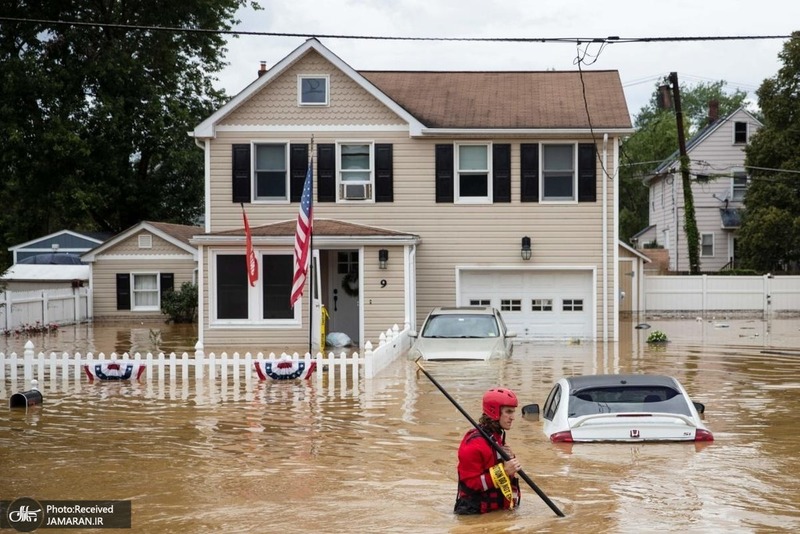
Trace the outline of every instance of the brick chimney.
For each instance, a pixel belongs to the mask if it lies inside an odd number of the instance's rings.
[[[709,124],[715,123],[719,118],[719,100],[710,100],[708,104],[708,120]]]
[[[260,67],[258,71],[258,77],[260,77],[266,73],[267,71],[267,62],[265,61],[261,61],[260,63]]]

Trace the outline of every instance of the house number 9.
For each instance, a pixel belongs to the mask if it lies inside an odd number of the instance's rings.
[[[380,285],[382,288],[387,286],[387,282],[386,279],[382,279],[380,282]]]

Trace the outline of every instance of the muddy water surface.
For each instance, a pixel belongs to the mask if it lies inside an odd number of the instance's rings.
[[[554,380],[563,375],[609,372],[669,373],[680,379],[694,399],[707,405],[705,420],[717,439],[713,444],[582,445],[558,446],[547,442],[539,423],[517,419],[508,440],[528,474],[567,516],[560,519],[526,486],[520,509],[474,517],[454,517],[456,448],[469,424],[439,391],[406,360],[397,361],[381,377],[347,392],[318,388],[316,382],[168,383],[68,383],[44,391],[45,404],[28,412],[0,408],[0,499],[29,496],[40,500],[131,499],[134,532],[364,532],[455,533],[488,532],[794,532],[800,530],[800,431],[800,320],[751,321],[723,320],[648,321],[651,328],[664,331],[672,342],[658,347],[644,343],[648,330],[627,325],[619,344],[520,344],[508,361],[427,363],[426,368],[466,410],[478,417],[482,392],[500,384],[515,389],[524,403],[543,402]],[[0,403],[23,386],[7,381],[0,385]]]

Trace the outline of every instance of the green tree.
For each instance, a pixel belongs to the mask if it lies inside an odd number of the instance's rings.
[[[248,0],[187,0],[179,2],[156,0],[0,0],[0,130],[4,135],[0,161],[0,242],[2,248],[64,228],[118,232],[144,219],[188,224],[203,211],[203,156],[186,133],[221,104],[225,94],[213,88],[213,74],[223,67],[225,36],[212,30],[229,30],[236,22],[234,15]],[[187,31],[160,31],[156,27],[180,28]]]
[[[792,263],[800,260],[800,165],[800,99],[798,95],[798,80],[800,76],[800,32],[794,32],[791,39],[785,43],[779,57],[783,64],[776,76],[766,79],[757,90],[758,101],[763,117],[763,126],[751,139],[746,151],[746,164],[751,180],[745,199],[745,213],[739,235],[739,255],[745,266],[762,271],[770,271],[788,267]]]
[[[643,181],[661,162],[674,154],[677,159],[678,145],[677,124],[673,110],[660,105],[660,86],[670,84],[666,76],[656,84],[650,100],[634,117],[636,132],[623,142],[621,151],[619,228],[621,241],[629,241],[630,237],[648,225],[648,190]],[[708,123],[708,103],[715,99],[719,104],[719,116],[723,117],[744,105],[747,93],[738,89],[731,91],[727,89],[727,81],[703,82],[691,85],[680,84],[681,99],[685,131],[688,140]]]

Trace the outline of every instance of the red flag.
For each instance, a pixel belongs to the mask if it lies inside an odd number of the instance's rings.
[[[313,219],[312,196],[312,166],[310,159],[301,198],[300,209],[298,214],[295,238],[293,283],[289,306],[294,307],[295,302],[302,297],[309,261],[309,253]]]
[[[247,216],[243,206],[242,206],[246,243],[246,258],[247,272],[250,285],[254,287],[259,276],[258,271],[258,263],[252,244],[252,238]]]

